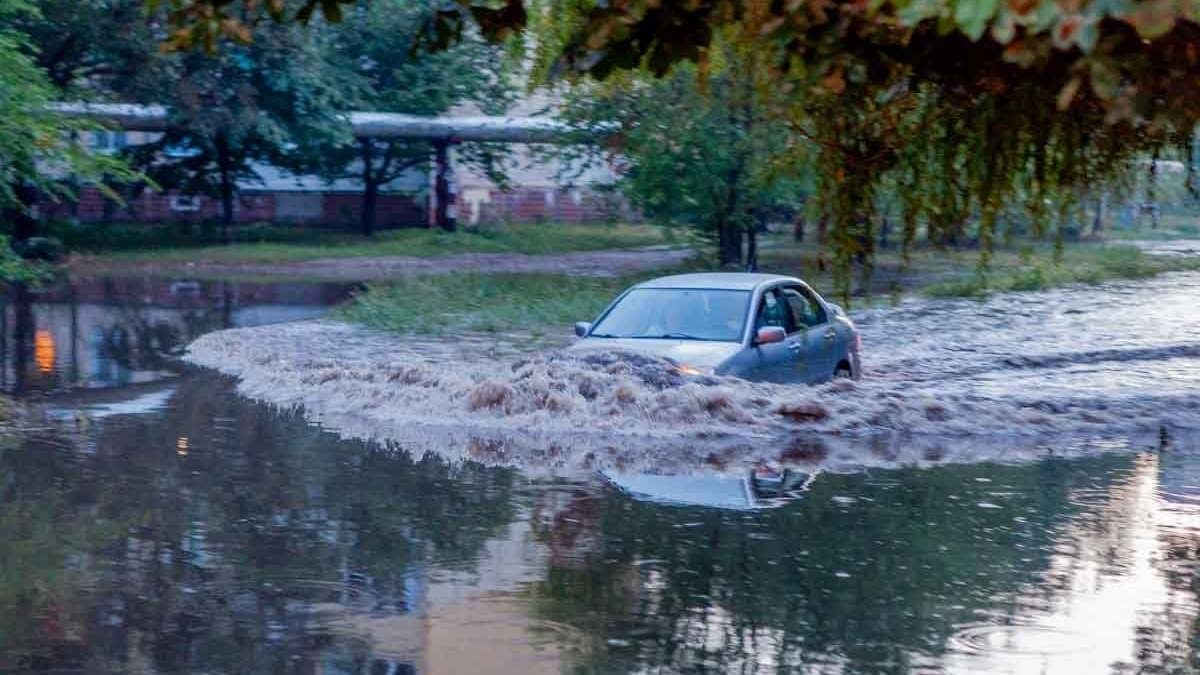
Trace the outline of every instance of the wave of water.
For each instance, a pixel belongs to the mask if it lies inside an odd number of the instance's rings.
[[[602,466],[649,471],[717,470],[761,462],[842,467],[1026,458],[1110,449],[1200,427],[1200,274],[1180,273],[1147,280],[1005,295],[986,300],[915,300],[855,313],[864,341],[865,378],[860,382],[840,381],[814,387],[753,383],[727,378],[678,376],[670,362],[623,352],[581,357],[552,350],[528,353],[479,341],[411,341],[333,322],[306,322],[220,332],[203,337],[190,347],[189,360],[240,377],[242,393],[279,405],[303,407],[310,418],[345,435],[397,443],[408,449],[553,471]]]

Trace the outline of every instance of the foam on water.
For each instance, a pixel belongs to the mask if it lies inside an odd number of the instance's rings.
[[[907,301],[894,308],[868,310],[855,315],[864,336],[866,375],[861,382],[840,381],[813,387],[753,383],[728,378],[680,376],[669,361],[628,353],[577,356],[554,350],[528,353],[491,346],[483,341],[414,341],[334,322],[305,322],[225,331],[204,336],[190,346],[189,360],[239,377],[244,394],[279,405],[303,407],[311,419],[345,435],[398,443],[407,449],[546,470],[604,467],[658,471],[718,470],[762,461],[838,467],[1040,457],[1047,453],[1095,452],[1155,438],[1160,430],[1200,427],[1200,274],[1174,274],[1151,280],[1001,296],[985,301]]]

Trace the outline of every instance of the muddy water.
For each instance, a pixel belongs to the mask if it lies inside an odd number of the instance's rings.
[[[1072,433],[1044,446],[1044,458],[806,474],[797,467],[655,476],[612,469],[559,475],[352,440],[236,394],[235,383],[210,371],[183,367],[174,357],[192,336],[218,328],[313,316],[347,290],[320,286],[179,286],[147,281],[113,281],[104,293],[79,287],[8,301],[4,386],[45,406],[52,419],[0,446],[0,672],[260,673],[719,672],[1178,673],[1200,671],[1200,454],[1195,397],[1198,276],[1174,277],[968,303],[916,303],[860,315],[871,359],[862,397],[898,391],[935,400],[949,411],[995,402],[1067,425],[1052,408],[1097,415],[1085,445]]]
[[[980,460],[1029,461],[1051,453],[1085,454],[1110,446],[1112,438],[1154,444],[1162,433],[1191,433],[1200,425],[1200,274],[1173,274],[1154,279],[1000,296],[984,301],[912,301],[855,315],[863,336],[866,378],[811,387],[754,383],[729,378],[681,377],[670,363],[629,354],[578,355],[544,350],[533,354],[505,354],[474,344],[412,342],[342,324],[321,322],[241,329],[203,336],[188,348],[191,361],[238,377],[242,393],[281,406],[302,406],[312,418],[348,437],[396,442],[411,450],[559,473],[598,469],[663,473],[734,469],[761,462],[835,471]]]

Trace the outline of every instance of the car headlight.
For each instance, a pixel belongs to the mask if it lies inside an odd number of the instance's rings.
[[[714,369],[710,367],[698,367],[687,364],[678,364],[676,367],[676,372],[683,375],[692,376],[708,376],[714,374]]]

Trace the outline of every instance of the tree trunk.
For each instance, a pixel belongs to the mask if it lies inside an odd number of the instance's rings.
[[[379,182],[374,171],[374,160],[372,143],[371,139],[364,138],[359,140],[362,153],[362,173],[361,178],[363,185],[363,191],[360,216],[361,233],[366,237],[370,237],[374,234],[379,187]]]
[[[18,201],[18,205],[5,208],[0,214],[0,219],[11,223],[13,228],[12,245],[38,235],[39,228],[36,216],[36,209],[38,198],[38,190],[32,185],[21,181],[12,188]]]
[[[1149,165],[1148,173],[1147,196],[1146,203],[1142,210],[1149,209],[1151,217],[1151,225],[1152,229],[1158,229],[1158,215],[1157,192],[1158,168],[1157,163],[1159,159],[1159,152],[1156,148]]]
[[[793,233],[794,241],[799,242],[803,242],[805,235],[805,229],[806,223],[803,213],[798,213],[794,219],[793,228]]]
[[[1103,230],[1103,223],[1105,214],[1106,200],[1105,196],[1101,195],[1096,201],[1095,211],[1092,226],[1092,235],[1097,237]]]
[[[452,200],[451,180],[452,176],[449,153],[449,143],[445,141],[438,141],[434,143],[435,151],[435,219],[437,225],[444,230],[452,232],[456,229],[455,209]]]
[[[886,250],[889,246],[890,225],[890,220],[886,216],[881,219],[879,242],[879,248],[882,250]]]
[[[961,247],[965,242],[966,236],[966,219],[956,219],[953,225],[948,232],[948,238],[947,242],[950,247],[957,249]]]
[[[742,262],[742,245],[740,228],[727,221],[720,221],[718,225],[718,262],[721,267],[734,266],[740,266]]]
[[[375,229],[379,186],[377,182],[373,180],[367,180],[364,184],[364,190],[362,200],[361,223],[361,231],[364,237],[372,237]]]
[[[747,230],[746,272],[758,272],[758,264],[757,257],[758,253],[757,238],[759,227],[757,224]]]
[[[34,341],[35,323],[32,308],[32,297],[27,285],[23,282],[11,283],[11,296],[13,301],[15,326],[13,334],[14,340],[14,363],[13,370],[15,379],[12,393],[19,395],[25,392],[27,385],[29,364],[31,360]]]
[[[229,149],[224,138],[218,138],[216,145],[219,175],[219,194],[221,206],[220,223],[220,233],[221,243],[227,245],[231,243],[229,228],[233,224],[234,216],[234,199],[235,187],[232,174],[231,160],[229,154]]]

